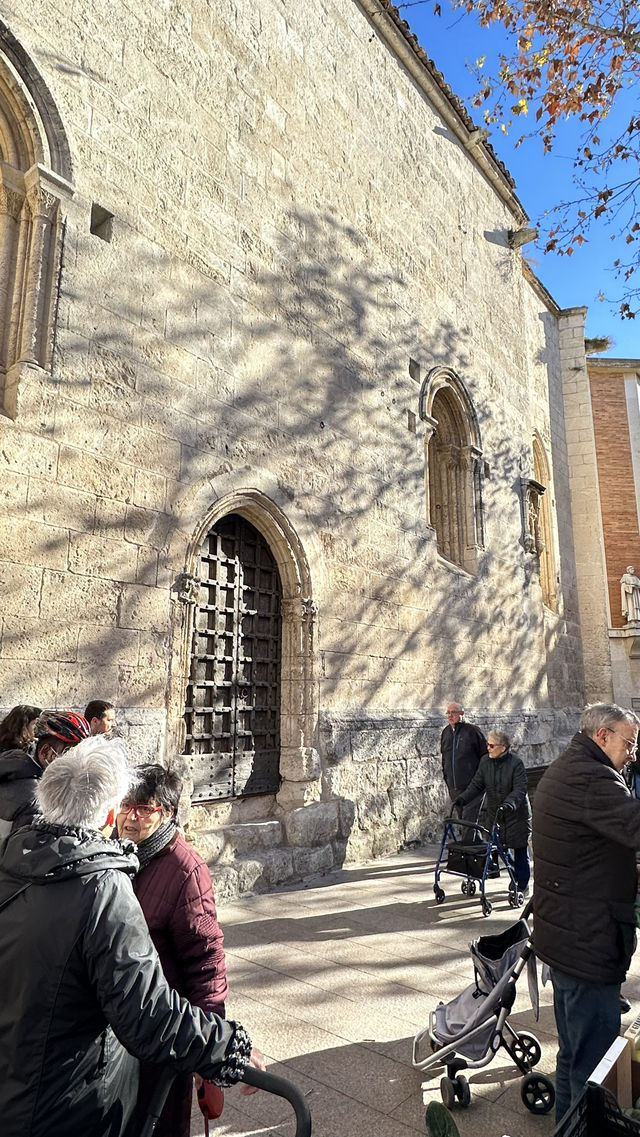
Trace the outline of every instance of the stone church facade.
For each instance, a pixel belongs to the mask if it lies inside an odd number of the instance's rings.
[[[192,790],[188,822],[222,893],[266,886],[435,836],[445,807],[438,746],[445,702],[456,697],[480,725],[507,727],[526,762],[548,761],[571,732],[584,691],[564,388],[581,347],[581,311],[561,311],[529,269],[518,243],[528,219],[506,170],[387,0],[165,2],[84,0],[26,5],[7,0],[0,23],[0,453],[2,512],[0,695],[4,708],[20,702],[81,709],[90,697],[111,698],[134,759],[184,763]]]

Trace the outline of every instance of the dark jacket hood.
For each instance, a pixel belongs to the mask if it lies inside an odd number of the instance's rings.
[[[13,749],[0,753],[0,783],[36,778],[42,775],[43,767],[23,749]]]
[[[133,843],[103,837],[101,833],[92,830],[54,825],[43,821],[36,821],[32,825],[15,831],[8,840],[2,861],[0,884],[5,885],[7,875],[23,883],[49,883],[58,879],[67,879],[69,875],[80,876],[105,869],[118,869],[133,877],[139,866]]]

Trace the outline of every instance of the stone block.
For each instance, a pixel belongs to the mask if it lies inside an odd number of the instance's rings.
[[[7,616],[3,620],[2,633],[0,644],[0,653],[5,659],[26,660],[75,661],[78,653],[78,629],[74,622],[64,621],[59,627],[35,618]]]
[[[71,612],[77,624],[85,624],[101,626],[116,625],[121,586],[111,581],[59,572],[34,570],[33,585],[42,578],[42,592],[40,604],[40,612],[43,619],[49,621],[68,621]],[[0,582],[0,596],[2,596],[2,586]],[[24,570],[19,575],[24,577]]]
[[[99,577],[111,581],[134,581],[136,570],[136,555],[132,548],[121,541],[101,536],[71,533],[70,537],[69,560],[69,568],[71,572],[78,575]]]
[[[277,798],[278,805],[285,811],[298,809],[303,807],[308,808],[314,803],[319,802],[321,795],[321,780],[310,782],[297,782],[285,780],[278,791]]]
[[[280,772],[282,777],[296,781],[306,781],[318,779],[321,774],[321,766],[320,757],[317,751],[312,747],[292,748],[283,748],[280,757]]]
[[[358,826],[362,831],[372,830],[376,831],[380,828],[391,826],[393,819],[389,799],[387,793],[379,794],[369,793],[363,795],[357,803],[357,812]]]
[[[293,878],[294,874],[293,865],[293,855],[291,850],[284,848],[266,851],[261,854],[260,861],[262,865],[262,881],[265,887],[270,888]],[[240,861],[239,866],[244,862]]]
[[[41,568],[66,569],[69,555],[69,530],[61,526],[56,526],[22,518],[5,516],[0,522],[0,544],[3,549],[11,551],[11,558],[18,565],[33,565]],[[22,570],[17,567],[13,570],[18,573]]]
[[[224,843],[225,859],[241,857],[254,852],[273,848],[279,845],[282,839],[282,826],[278,820],[266,820],[264,821],[255,821],[227,827],[222,831],[222,835]]]
[[[252,886],[250,878],[245,882],[247,887],[240,887],[239,873],[235,868],[218,866],[209,864],[214,895],[217,903],[236,899],[241,892],[250,891]]]
[[[126,664],[137,666],[139,662],[139,639],[140,633],[115,627],[82,626],[76,633],[77,641],[77,658],[79,662],[86,663]]]
[[[90,492],[100,497],[113,498],[126,502],[131,501],[134,495],[135,475],[135,467],[119,462],[117,452],[111,456],[99,457],[84,450],[63,446],[61,450],[58,472],[58,480],[63,485]]]
[[[118,615],[118,623],[120,627],[138,629],[146,631],[153,630],[162,632],[167,629],[169,616],[169,592],[165,589],[126,584],[122,589]]]
[[[293,846],[308,846],[325,845],[338,835],[339,828],[338,807],[338,802],[311,804],[303,808],[294,809],[284,817],[285,832],[288,843]]]
[[[38,611],[43,574],[41,568],[22,565],[18,567],[12,562],[0,561],[0,610],[4,616],[14,616],[35,615]]]
[[[334,866],[334,851],[331,843],[319,848],[294,848],[293,853],[293,869],[296,876],[303,878],[318,873],[330,871]]]
[[[0,659],[0,687],[3,703],[7,710],[20,703],[24,703],[52,709],[63,704],[58,704],[58,682],[59,666],[58,662],[38,661],[33,663],[22,660],[18,668],[13,660]],[[60,696],[64,701],[64,685]]]
[[[115,663],[103,661],[92,663],[63,663],[58,664],[59,682],[57,700],[57,705],[62,709],[84,708],[91,699],[100,698],[112,702],[117,706],[122,706],[127,701],[117,698],[118,690],[117,668]]]

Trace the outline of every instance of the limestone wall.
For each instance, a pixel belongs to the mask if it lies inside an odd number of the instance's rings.
[[[499,193],[392,47],[357,2],[285,5],[278,0],[192,0],[173,4],[46,0],[31,7],[8,0],[3,16],[39,70],[60,112],[72,159],[73,197],[67,202],[52,371],[24,363],[19,377],[15,419],[0,419],[0,482],[4,511],[0,688],[2,701],[81,706],[92,695],[113,699],[135,753],[171,755],[179,741],[185,678],[186,613],[175,582],[192,564],[198,531],[217,508],[245,508],[274,544],[288,603],[298,604],[305,578],[313,601],[312,629],[291,609],[292,668],[287,676],[287,784],[281,796],[194,809],[191,823],[212,858],[234,860],[244,842],[272,851],[268,877],[247,867],[239,887],[278,880],[345,855],[383,851],[392,810],[403,817],[393,839],[436,831],[441,804],[433,725],[446,700],[456,695],[494,724],[501,714],[545,731],[551,709],[576,708],[583,699],[572,543],[560,502],[568,479],[560,394],[557,319],[522,274],[521,252],[510,249],[506,234],[526,219],[517,202]],[[418,406],[423,380],[436,365],[454,369],[470,392],[482,436],[484,539],[473,575],[443,561],[426,520],[424,427]],[[536,430],[549,445],[555,488],[561,609],[549,624],[534,568],[522,545],[520,482]],[[378,734],[375,750],[342,765],[331,748]],[[96,205],[114,217],[107,229],[90,232]],[[307,841],[298,809],[315,834]]]

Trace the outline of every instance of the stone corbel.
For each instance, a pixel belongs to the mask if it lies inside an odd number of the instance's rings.
[[[176,579],[172,587],[172,591],[176,593],[177,600],[186,605],[191,606],[197,604],[199,596],[200,582],[199,578],[192,574],[183,571]]]

